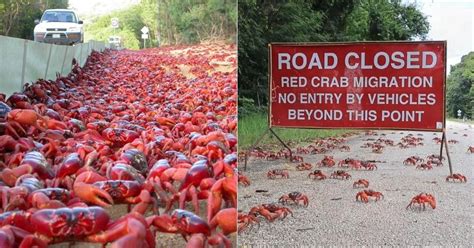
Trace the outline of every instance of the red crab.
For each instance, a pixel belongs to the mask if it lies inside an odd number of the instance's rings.
[[[279,202],[283,204],[287,204],[288,202],[292,202],[298,205],[300,201],[303,201],[303,205],[306,207],[307,207],[309,203],[308,198],[306,195],[301,193],[297,191],[293,192],[292,192],[286,195],[284,195],[279,198]]]
[[[454,183],[457,180],[459,180],[459,182],[467,182],[467,180],[465,176],[461,174],[457,173],[455,174],[453,174],[446,177],[446,180],[447,182],[450,181],[451,178]]]
[[[452,139],[447,141],[449,142],[447,143],[451,144],[455,144],[459,143],[459,141]]]
[[[428,170],[431,170],[433,167],[429,164],[431,163],[423,163],[418,165],[417,164],[416,169]]]
[[[242,184],[244,186],[249,186],[250,184],[250,180],[244,175],[240,172],[238,174],[238,182]]]
[[[351,175],[349,174],[343,170],[338,170],[334,172],[330,175],[330,178],[339,179],[347,179],[351,178]]]
[[[346,145],[342,145],[344,146],[340,146],[339,149],[341,151],[349,152],[350,151],[350,147]]]
[[[295,155],[294,157],[293,155],[290,159],[291,162],[303,162],[304,158],[303,160],[303,157]]]
[[[188,244],[192,244],[197,241],[194,239],[199,239],[199,243],[205,243],[207,237],[211,236],[212,227],[200,217],[189,211],[180,209],[175,209],[171,215],[163,215],[147,217],[147,224],[156,227],[158,232],[171,233],[180,233],[185,239],[189,236]],[[235,217],[237,212],[234,209],[226,214],[226,219],[221,222],[223,226],[221,226],[226,234],[237,231],[237,221]],[[209,238],[208,242],[217,244],[221,243],[230,244],[230,241],[224,236],[218,234]],[[232,227],[228,228],[223,222],[228,222],[226,223]],[[214,220],[215,224],[214,229],[217,225],[217,220]]]
[[[312,169],[312,165],[309,163],[301,163],[297,165],[296,168],[299,171],[307,170],[311,170]]]
[[[257,217],[260,215],[262,216],[270,222],[272,222],[277,219],[284,219],[289,213],[292,217],[293,215],[292,211],[288,208],[280,206],[273,204],[263,204],[258,206],[257,206],[250,209],[249,214],[250,215]]]
[[[275,169],[267,172],[267,177],[270,179],[275,179],[277,175],[278,176],[281,176],[281,178],[289,178],[289,175],[288,170],[284,169]]]
[[[369,199],[369,197],[374,197],[376,202],[377,201],[382,197],[383,199],[383,195],[382,193],[371,190],[363,190],[365,191],[361,191],[356,194],[356,201],[360,201],[359,200],[363,202],[368,203]]]
[[[363,167],[367,170],[377,170],[377,165],[373,164],[375,163],[366,162],[362,162],[361,165]]]
[[[239,223],[238,229],[238,233],[240,233],[244,231],[248,228],[253,224],[257,224],[259,227],[260,223],[260,222],[258,218],[254,215],[249,214],[245,214],[239,213],[238,216],[238,225]]]
[[[33,213],[23,212],[14,212],[5,218],[4,221],[27,231],[37,238],[46,243],[56,243],[65,240],[72,240],[98,242],[105,244],[113,241],[115,246],[122,246],[127,243],[142,246],[147,245],[152,248],[155,244],[153,234],[146,228],[146,224],[144,217],[139,214],[133,213],[125,216],[113,222],[110,221],[110,217],[105,210],[99,207],[81,207],[77,208],[70,208],[48,209],[39,210]],[[26,238],[23,242],[29,242]]]
[[[366,188],[370,187],[369,186],[369,181],[365,179],[359,179],[359,180],[353,183],[353,188],[359,187],[362,186]]]
[[[327,178],[327,176],[320,170],[316,170],[308,174],[309,179],[310,178],[313,177],[314,180],[323,180]]]
[[[467,152],[474,153],[474,146],[469,146],[467,150]]]
[[[416,165],[417,160],[413,159],[415,158],[410,157],[405,160],[403,162],[404,165]]]
[[[406,208],[407,210],[409,207],[413,207],[412,208],[416,205],[413,204],[419,204],[420,208],[420,210],[422,205],[424,211],[426,209],[425,204],[428,203],[434,210],[436,207],[436,201],[434,196],[430,194],[426,193],[421,193],[418,195],[414,196],[409,204]]]
[[[333,167],[336,163],[333,157],[334,156],[324,156],[324,157],[321,161],[317,163],[318,166]]]

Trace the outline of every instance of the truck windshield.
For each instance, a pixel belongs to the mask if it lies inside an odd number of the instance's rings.
[[[48,22],[66,22],[77,23],[77,21],[74,13],[73,12],[63,11],[46,11],[42,17],[41,22],[47,21]]]

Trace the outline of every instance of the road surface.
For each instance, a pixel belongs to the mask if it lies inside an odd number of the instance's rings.
[[[363,160],[379,160],[387,163],[377,163],[378,169],[374,171],[358,170],[347,170],[353,177],[348,180],[329,179],[318,181],[307,178],[309,171],[295,171],[295,164],[283,159],[272,161],[252,158],[249,162],[246,174],[252,182],[248,187],[239,186],[239,210],[246,212],[252,207],[264,203],[277,202],[281,195],[294,191],[299,191],[309,196],[309,204],[308,208],[291,206],[295,216],[270,223],[262,219],[259,229],[256,225],[239,235],[239,247],[275,246],[288,247],[297,245],[312,246],[386,246],[400,246],[404,247],[422,245],[447,247],[451,246],[472,247],[474,243],[473,229],[474,223],[473,179],[474,155],[467,152],[468,145],[474,146],[474,126],[465,123],[447,122],[447,138],[458,140],[459,144],[448,144],[454,172],[464,174],[467,178],[467,183],[449,183],[444,180],[449,173],[447,161],[440,167],[435,167],[431,170],[419,170],[412,166],[403,165],[403,160],[410,156],[415,155],[425,158],[431,154],[439,154],[439,146],[431,139],[441,137],[441,133],[397,131],[376,131],[377,135],[366,136],[363,132],[349,138],[346,143],[351,148],[350,152],[331,151],[325,154],[303,155],[305,161],[314,164],[322,159],[324,155],[331,155],[338,161],[350,157]],[[394,140],[396,144],[409,133],[423,138],[424,145],[406,149],[396,147],[387,147],[382,154],[371,153],[370,148],[359,148],[370,139],[386,138]],[[384,199],[376,202],[372,200],[367,203],[356,202],[355,197],[360,190],[352,187],[353,182],[361,178],[369,179],[370,184],[369,188],[384,193]],[[429,208],[425,211],[405,209],[412,197],[422,192],[433,193],[437,202],[436,210]],[[265,175],[269,169],[288,168],[290,175],[289,179],[268,180]],[[333,170],[341,169],[337,167],[332,168],[320,167],[328,177]],[[255,193],[257,189],[269,191],[266,193]]]

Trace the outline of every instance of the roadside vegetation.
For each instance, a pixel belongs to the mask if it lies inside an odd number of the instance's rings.
[[[236,36],[236,30],[237,10],[235,1],[227,0],[195,0],[181,1],[149,0],[141,0],[139,3],[128,8],[110,13],[91,20],[91,24],[86,26],[86,39],[92,39],[102,41],[107,41],[109,36],[116,35],[121,37],[125,48],[132,49],[136,49],[143,48],[143,43],[141,37],[141,30],[143,26],[147,26],[150,30],[149,34],[150,38],[147,42],[147,47],[161,45],[190,44],[213,40],[222,40],[235,42]],[[110,24],[113,17],[119,18],[120,26],[115,32]]]
[[[474,52],[470,52],[470,53],[462,57],[461,62],[456,65],[452,66],[447,82],[447,113],[449,117],[458,118],[457,113],[458,109],[462,111],[462,117],[466,117],[468,119],[473,119],[474,115]]]
[[[267,128],[268,79],[267,75],[268,69],[268,51],[267,44],[271,42],[322,42],[355,41],[412,40],[417,39],[424,40],[429,30],[429,24],[427,18],[419,10],[416,4],[406,4],[399,0],[360,0],[356,1],[350,0],[319,1],[301,0],[271,1],[251,0],[239,0],[239,43],[238,47],[239,65],[238,69],[239,83],[239,147],[247,147],[255,142]],[[343,133],[344,130],[277,129],[276,131],[285,142],[292,140],[297,141],[317,137],[323,137]],[[273,141],[267,138],[261,141],[267,143]]]
[[[268,127],[267,122],[267,112],[255,112],[241,117],[239,115],[238,127],[239,127],[238,131],[239,149],[248,149],[258,140]],[[292,141],[301,142],[310,141],[316,138],[322,138],[339,135],[350,131],[351,130],[336,129],[301,129],[279,128],[272,128],[284,142]],[[260,141],[260,144],[280,144],[276,138],[269,133]]]
[[[49,9],[56,8],[60,9],[68,7],[68,0],[2,0],[0,3],[0,35],[33,40],[33,30],[36,24],[34,22],[35,19],[40,19],[44,10]]]

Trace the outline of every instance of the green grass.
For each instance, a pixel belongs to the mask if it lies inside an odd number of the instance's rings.
[[[239,149],[244,149],[248,148],[256,142],[268,127],[267,120],[267,113],[254,113],[238,119],[238,133]],[[272,128],[284,142],[293,141],[301,142],[302,141],[307,141],[314,138],[322,138],[347,133],[349,130],[310,129],[301,129],[279,128]],[[261,140],[259,144],[279,144],[278,140],[270,133],[267,133],[263,140]]]

